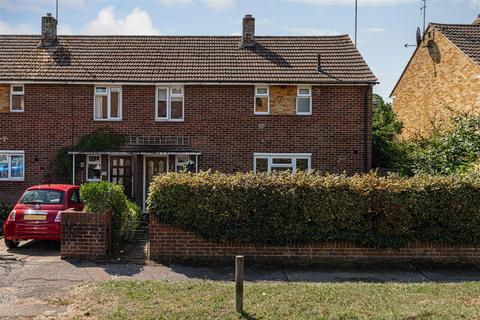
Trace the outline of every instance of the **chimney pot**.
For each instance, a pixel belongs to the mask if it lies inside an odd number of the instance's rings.
[[[255,18],[250,14],[248,14],[244,16],[243,21],[243,26],[242,39],[241,46],[244,47],[251,47],[255,46],[256,43],[255,38]]]
[[[41,44],[44,47],[48,47],[56,45],[57,41],[57,21],[54,17],[53,18],[51,13],[47,13],[47,15],[42,17]]]
[[[473,25],[479,25],[480,27],[480,13],[475,20],[474,19]]]

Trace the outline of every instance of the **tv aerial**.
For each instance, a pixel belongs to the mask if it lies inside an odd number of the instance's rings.
[[[416,47],[420,46],[421,43],[426,32],[426,14],[427,4],[427,0],[422,0],[423,4],[420,10],[422,10],[421,11],[423,15],[423,33],[421,32],[420,27],[417,28],[416,35],[416,45],[408,44],[408,43],[404,45],[406,47],[404,48],[412,47]]]

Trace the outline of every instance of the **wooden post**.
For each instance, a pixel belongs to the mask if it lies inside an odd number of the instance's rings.
[[[236,256],[235,263],[235,279],[236,301],[236,308],[237,312],[243,312],[243,293],[244,271],[244,256]]]

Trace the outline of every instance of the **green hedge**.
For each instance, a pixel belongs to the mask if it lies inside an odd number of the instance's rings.
[[[186,229],[211,240],[231,240],[250,243],[283,244],[290,243],[308,243],[341,240],[348,240],[372,247],[399,247],[412,240],[421,240],[461,244],[470,243],[480,243],[480,181],[479,177],[453,176],[448,177],[430,176],[418,176],[411,178],[390,177],[379,178],[372,174],[351,176],[309,174],[305,173],[245,174],[240,173],[231,175],[205,172],[198,174],[181,173],[183,174],[168,173],[155,178],[149,189],[148,208],[161,222]]]
[[[128,241],[133,237],[135,229],[139,227],[141,216],[141,210],[137,205],[126,198],[123,187],[120,185],[104,181],[98,182],[88,183],[81,186],[80,191],[80,196],[85,205],[84,211],[88,212],[103,213],[108,211],[112,211],[112,231],[114,242]]]

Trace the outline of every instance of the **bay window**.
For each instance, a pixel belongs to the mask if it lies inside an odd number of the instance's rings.
[[[155,121],[183,121],[184,117],[184,88],[179,86],[175,86],[171,87],[157,87],[156,92],[156,108]]]
[[[286,171],[290,171],[294,173],[300,170],[305,171],[311,171],[311,154],[288,154],[290,153],[280,154],[256,153],[254,155],[254,167],[253,169],[254,173],[261,172]]]
[[[117,121],[122,120],[122,88],[118,86],[95,86],[94,111],[94,119],[98,121]]]
[[[0,181],[4,180],[13,181],[23,181],[25,174],[25,169],[24,165],[25,161],[24,156],[24,151],[0,151]]]

